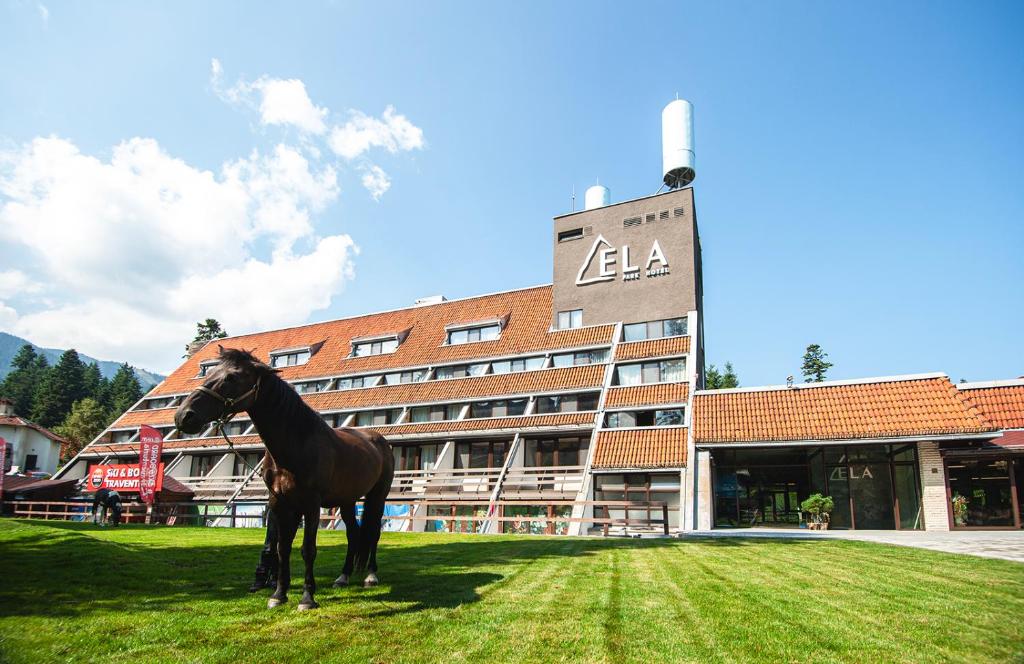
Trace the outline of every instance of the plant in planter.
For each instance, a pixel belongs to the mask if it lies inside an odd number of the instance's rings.
[[[808,528],[814,530],[824,530],[829,528],[829,516],[834,507],[834,502],[832,498],[827,496],[823,496],[819,493],[815,493],[801,503],[802,510],[810,515],[808,522]]]
[[[965,526],[966,524],[968,508],[968,499],[964,496],[960,494],[954,494],[952,501],[952,505],[954,521],[954,526]]]

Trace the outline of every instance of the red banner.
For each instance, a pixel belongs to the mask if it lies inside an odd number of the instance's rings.
[[[86,486],[86,491],[96,491],[102,488],[106,488],[122,492],[134,493],[139,492],[140,468],[139,464],[122,464],[120,465],[94,465],[90,469]],[[164,469],[164,464],[160,463],[157,468],[156,483],[153,489],[154,493],[162,490],[162,481]]]
[[[140,428],[139,485],[140,500],[147,504],[152,504],[154,500],[154,493],[158,490],[157,485],[162,479],[162,470],[160,462],[162,450],[163,438],[161,433],[153,427],[143,424]]]
[[[7,444],[4,438],[0,436],[0,501],[2,501],[3,487],[4,476],[6,473],[6,450]]]

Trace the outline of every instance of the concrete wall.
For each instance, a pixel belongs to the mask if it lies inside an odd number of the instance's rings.
[[[918,447],[918,455],[921,475],[922,503],[925,531],[948,531],[950,518],[946,489],[944,465],[939,450],[938,442],[919,442]]]
[[[612,323],[620,321],[627,323],[679,317],[692,310],[701,311],[700,260],[692,189],[683,189],[663,194],[554,218],[553,236],[553,327],[558,311],[583,309],[583,325]],[[649,276],[645,268],[656,239],[668,263],[668,273]],[[578,285],[577,278],[582,267],[586,266],[583,276],[585,281],[601,276],[601,250],[609,250],[606,271],[615,273],[611,279]],[[578,239],[558,242],[559,233],[582,228],[586,234]],[[623,219],[641,216],[640,226],[624,227]],[[626,251],[629,265],[640,267],[636,272],[626,273]],[[682,216],[675,216],[675,208],[683,208]],[[651,267],[656,271],[663,266],[656,261]],[[638,279],[626,279],[627,274],[636,274]],[[660,219],[662,211],[668,213],[668,219]],[[654,214],[654,221],[646,221],[649,214]],[[599,236],[608,243],[599,243]]]

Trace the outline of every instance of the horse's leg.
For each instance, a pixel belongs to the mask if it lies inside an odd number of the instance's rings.
[[[297,530],[299,515],[289,508],[279,504],[274,507],[277,516],[278,530],[278,540],[277,544],[279,565],[277,586],[275,591],[268,600],[268,608],[273,608],[287,601],[287,592],[290,586],[290,556],[294,538]]]
[[[361,554],[369,572],[364,581],[364,587],[372,587],[378,585],[376,555],[378,543],[381,535],[382,521],[386,497],[391,485],[379,484],[365,499],[361,532],[363,549]]]
[[[340,506],[340,513],[346,528],[347,544],[346,558],[341,575],[334,582],[335,587],[347,586],[353,571],[355,558],[359,546],[360,538],[360,532],[355,513],[355,505]]]
[[[318,608],[319,606],[313,597],[316,589],[314,570],[314,563],[317,552],[317,533],[320,517],[320,505],[306,509],[304,516],[304,529],[301,553],[305,565],[304,588],[303,596],[297,608],[301,611]]]

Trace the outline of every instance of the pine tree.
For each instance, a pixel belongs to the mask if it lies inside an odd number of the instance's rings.
[[[725,362],[725,372],[722,376],[722,388],[734,388],[739,387],[738,377],[735,372],[731,363],[732,362]]]
[[[90,397],[99,401],[103,389],[103,385],[106,381],[102,374],[98,365],[95,361],[85,366],[83,377],[84,390],[86,397]]]
[[[85,396],[85,386],[84,382],[85,366],[74,349],[70,349],[62,354],[57,364],[45,373],[34,396],[31,419],[45,427],[53,427],[61,423],[70,411],[73,404]]]
[[[62,461],[66,461],[75,455],[105,429],[109,421],[107,412],[97,400],[91,397],[87,397],[74,403],[70,412],[61,425],[53,431],[67,440],[69,444],[61,449]]]
[[[807,348],[803,358],[802,373],[805,378],[805,382],[824,382],[828,369],[832,367],[833,363],[827,361],[828,354],[824,352],[818,344],[811,344]]]
[[[714,364],[710,364],[705,371],[705,378],[704,389],[711,390],[722,389],[722,375]]]
[[[208,318],[205,321],[197,323],[197,332],[193,341],[185,346],[186,353],[185,357],[189,357],[206,343],[214,339],[224,338],[228,336],[227,332],[223,330],[220,323],[216,319]]]
[[[705,373],[705,382],[704,389],[711,390],[723,389],[739,387],[739,381],[731,363],[726,361],[724,374],[714,365],[709,365]]]
[[[143,395],[143,391],[132,367],[125,362],[119,368],[113,379],[111,379],[109,387],[109,401],[108,412],[111,419],[116,418],[133,406]]]
[[[24,344],[12,360],[12,370],[0,384],[0,395],[11,399],[14,403],[15,413],[23,415],[27,417],[31,412],[34,394],[37,387],[39,370],[38,359],[42,358],[30,344]]]

